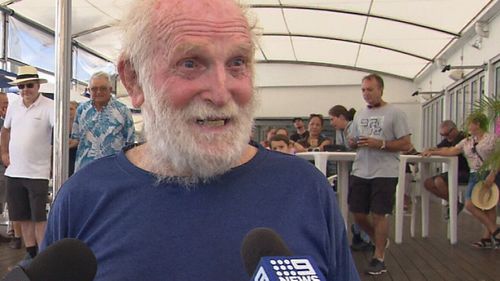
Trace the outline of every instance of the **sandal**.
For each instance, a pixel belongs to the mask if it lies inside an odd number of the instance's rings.
[[[471,244],[472,247],[477,248],[491,248],[492,246],[492,240],[488,238],[484,238],[476,242],[472,243]]]
[[[490,243],[492,244],[492,248],[496,249],[500,248],[500,237],[498,237],[500,234],[500,227],[496,229],[491,235]]]
[[[491,235],[491,239],[498,240],[500,240],[500,237],[498,237],[500,234],[500,227],[498,227]]]

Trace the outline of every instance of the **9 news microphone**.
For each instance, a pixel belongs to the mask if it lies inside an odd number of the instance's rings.
[[[278,234],[271,229],[267,228],[255,228],[248,233],[245,237],[242,244],[241,253],[247,273],[251,276],[251,281],[326,281],[326,279],[322,274],[313,258],[309,256],[292,256],[291,252]]]
[[[31,263],[26,269],[17,266],[4,277],[1,281],[93,281],[97,270],[97,263],[96,258],[91,249],[78,239],[73,239],[67,238],[58,241],[36,256]]]

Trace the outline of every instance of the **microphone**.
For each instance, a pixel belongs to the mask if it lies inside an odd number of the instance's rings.
[[[254,228],[245,237],[242,244],[241,253],[245,268],[252,281],[326,281],[326,279],[322,274],[313,258],[309,256],[292,256],[291,252],[279,235],[270,228]]]
[[[96,275],[97,267],[97,260],[91,249],[81,241],[77,239],[67,238],[58,241],[50,246],[34,258],[30,265],[25,270],[18,265],[4,277],[1,281],[92,281]]]

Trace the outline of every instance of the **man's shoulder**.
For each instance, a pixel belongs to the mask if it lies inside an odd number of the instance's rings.
[[[90,100],[80,103],[77,109],[77,112],[83,110],[87,110],[92,107],[92,100]]]
[[[462,131],[459,131],[458,135],[457,133],[457,136],[454,141],[456,143],[460,142],[461,140],[467,137],[466,133]]]
[[[70,178],[67,182],[68,185],[76,185],[81,186],[83,185],[91,187],[96,185],[91,182],[97,182],[108,179],[115,171],[121,170],[119,167],[119,154],[114,154],[112,155],[106,156],[95,160],[81,168],[74,174]],[[122,177],[115,177],[118,182]]]
[[[111,105],[121,111],[126,110],[128,110],[128,106],[120,101],[114,98],[113,97],[110,101]]]

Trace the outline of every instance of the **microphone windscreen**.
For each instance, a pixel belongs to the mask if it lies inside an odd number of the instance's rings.
[[[243,241],[241,249],[241,254],[245,268],[249,276],[252,276],[261,258],[267,256],[291,256],[292,254],[280,236],[276,232],[269,228],[255,228],[248,232]]]
[[[96,258],[91,249],[84,243],[77,239],[67,238],[58,241],[47,248],[36,257],[25,271],[31,281],[90,281],[94,279],[97,269],[97,263]]]

